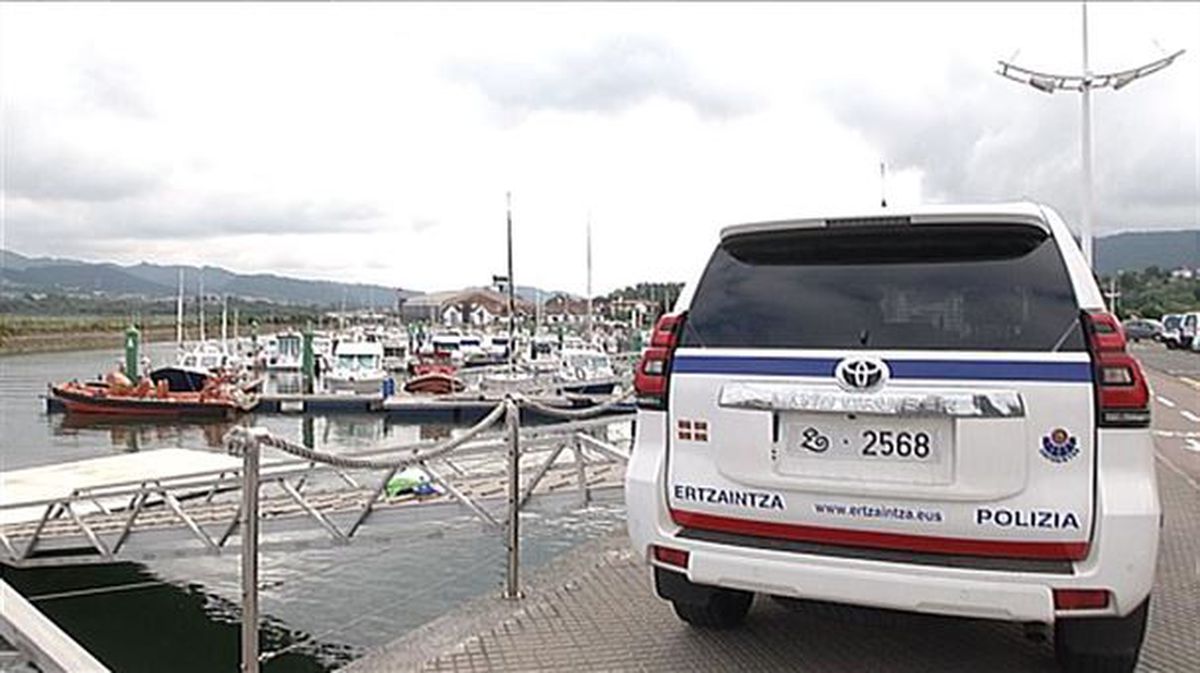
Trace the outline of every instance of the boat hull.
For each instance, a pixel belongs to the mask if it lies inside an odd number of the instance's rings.
[[[585,382],[573,384],[568,384],[559,386],[560,390],[566,393],[570,393],[586,395],[611,395],[615,389],[616,383],[615,381],[591,383]]]
[[[331,376],[325,378],[324,383],[327,391],[335,393],[342,393],[349,392],[361,394],[379,393],[383,386],[384,378],[355,379],[356,380],[336,378]]]
[[[462,391],[465,387],[462,381],[453,375],[437,372],[430,372],[410,379],[403,384],[403,391],[410,393],[414,393],[440,395],[458,392]]]
[[[232,400],[216,399],[182,399],[178,396],[165,398],[98,394],[96,389],[82,390],[61,386],[54,386],[51,393],[61,401],[67,413],[130,417],[178,418],[189,417],[214,418],[231,418],[250,408],[240,406]]]

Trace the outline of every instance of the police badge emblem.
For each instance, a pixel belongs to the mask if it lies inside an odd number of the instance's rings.
[[[1042,438],[1040,453],[1048,460],[1055,463],[1064,463],[1069,461],[1079,454],[1077,438],[1070,435],[1066,429],[1057,428]]]

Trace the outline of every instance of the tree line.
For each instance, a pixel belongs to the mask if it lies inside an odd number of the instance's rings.
[[[1187,278],[1175,276],[1171,271],[1152,266],[1142,271],[1124,272],[1100,278],[1101,289],[1107,296],[1114,288],[1117,293],[1115,305],[1120,318],[1137,317],[1159,319],[1165,314],[1200,310],[1200,277]]]

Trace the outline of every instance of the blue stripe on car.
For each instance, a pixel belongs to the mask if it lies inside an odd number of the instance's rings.
[[[1083,362],[993,361],[918,360],[886,360],[893,379],[1001,380],[1090,382],[1092,378],[1091,364]],[[831,377],[839,360],[827,358],[741,357],[679,355],[673,360],[672,373],[765,375],[776,376],[824,376]]]

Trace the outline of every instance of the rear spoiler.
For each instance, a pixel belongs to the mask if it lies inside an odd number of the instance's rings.
[[[867,227],[881,227],[923,225],[988,224],[1010,224],[1018,226],[1033,226],[1051,235],[1050,225],[1039,212],[1008,212],[1002,213],[964,210],[957,212],[935,212],[904,214],[879,214],[855,216],[768,221],[734,225],[723,228],[720,233],[721,240],[742,235],[802,229]]]

